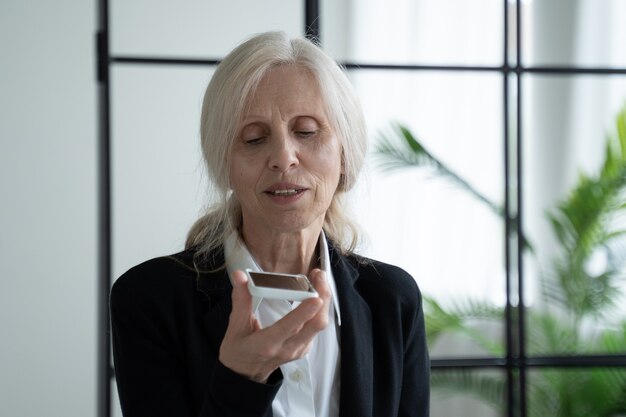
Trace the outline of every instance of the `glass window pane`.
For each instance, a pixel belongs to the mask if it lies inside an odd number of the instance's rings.
[[[626,77],[581,76],[575,77],[531,76],[523,87],[528,98],[524,101],[524,226],[526,235],[534,250],[525,254],[526,301],[529,306],[527,344],[530,354],[626,352],[626,285],[623,279],[626,268],[626,240],[617,234],[626,228],[626,217],[623,209],[625,185],[623,180],[613,180],[615,173],[626,171],[626,159],[617,140],[612,142],[611,170],[600,169],[607,163],[607,137],[617,138],[616,118],[626,96]]]
[[[220,58],[241,41],[255,33],[271,30],[282,30],[294,36],[304,33],[304,1],[280,0],[234,0],[224,1],[188,0],[184,1],[166,0],[155,1],[151,0],[115,0],[111,2],[111,49],[113,54],[124,55],[165,55],[189,57]]]
[[[203,204],[205,186],[199,146],[199,121],[202,96],[212,72],[211,68],[191,68],[146,66],[117,66],[112,75],[112,130],[113,222],[113,269],[115,278],[130,267],[155,256],[167,255],[182,249],[187,231],[198,215]]]
[[[408,63],[464,65],[501,65],[503,57],[503,2],[498,0],[478,0],[468,1],[446,0],[401,0],[379,1],[369,0],[346,2],[322,1],[322,44],[337,59],[345,61],[404,64]]]
[[[547,65],[621,67],[626,67],[626,43],[622,41],[626,38],[626,2],[619,0],[581,0],[577,1],[565,0],[537,1],[524,1],[524,7],[528,9],[524,16],[522,27],[524,42],[522,46],[523,62],[527,65]]]
[[[434,369],[431,375],[431,417],[461,416],[466,417],[494,417],[507,415],[507,398],[506,377],[504,372],[495,370],[448,370]]]
[[[443,331],[441,338],[432,337],[432,353],[433,357],[502,354],[502,311],[505,301],[505,283],[503,249],[503,221],[493,209],[461,186],[453,178],[429,167],[412,168],[404,167],[387,173],[381,164],[382,157],[373,154],[365,178],[356,193],[354,206],[358,220],[365,230],[370,242],[366,252],[373,257],[402,267],[413,275],[425,295],[432,298],[427,321],[432,330]],[[396,121],[405,124],[428,151],[442,162],[451,171],[497,207],[503,203],[502,149],[502,83],[500,75],[476,73],[447,73],[361,70],[350,73],[362,100],[372,139],[372,154],[383,133],[395,143],[400,141],[390,128],[390,123]],[[455,317],[462,321],[462,326],[455,327]],[[436,309],[441,306],[447,315]]]
[[[626,415],[626,400],[624,396],[626,389],[626,368],[582,368],[580,369],[537,369],[529,371],[527,380],[528,404],[528,417],[557,416],[617,416]]]

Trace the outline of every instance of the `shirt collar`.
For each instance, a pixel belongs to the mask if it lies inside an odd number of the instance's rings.
[[[227,271],[230,278],[235,270],[242,270],[249,269],[253,271],[263,271],[240,238],[237,232],[232,232],[226,240],[224,247],[224,253]],[[326,278],[331,292],[332,302],[336,315],[337,325],[341,325],[341,317],[335,282],[330,265],[329,247],[323,229],[319,236],[320,259],[320,267],[326,274]],[[253,297],[253,311],[256,312],[263,298]]]

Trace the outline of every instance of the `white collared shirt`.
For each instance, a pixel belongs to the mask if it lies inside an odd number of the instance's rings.
[[[325,271],[327,281],[332,295],[330,302],[328,326],[314,338],[310,351],[302,358],[279,366],[285,379],[272,404],[274,417],[296,416],[301,417],[335,417],[339,415],[340,371],[340,355],[338,326],[342,325],[335,283],[330,264],[328,248],[325,236],[322,230],[319,241],[321,269]],[[224,253],[229,276],[236,270],[250,269],[256,271],[263,271],[257,263],[237,234],[233,233],[225,243]],[[253,310],[262,327],[268,327],[292,310],[298,304],[282,300],[258,299],[254,297],[253,302]]]

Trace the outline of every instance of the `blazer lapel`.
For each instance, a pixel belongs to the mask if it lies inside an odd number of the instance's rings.
[[[232,307],[232,298],[231,300],[232,286],[225,267],[217,271],[198,274],[197,283],[197,289],[207,297],[208,307],[202,318],[205,329],[207,332],[210,343],[217,353],[218,352],[225,333],[227,328],[229,318]],[[208,265],[208,270],[211,271],[224,264],[223,253],[219,253],[214,260],[213,265]]]
[[[373,385],[373,344],[371,324],[371,312],[367,304],[357,291],[358,271],[333,249],[329,247],[331,255],[331,263],[341,311],[342,323],[340,329],[341,373],[340,416],[358,416],[362,417],[371,416],[372,411]]]

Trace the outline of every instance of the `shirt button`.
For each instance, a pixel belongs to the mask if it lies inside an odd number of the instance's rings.
[[[303,378],[303,372],[299,370],[295,370],[291,375],[292,380],[296,382],[300,382]]]

